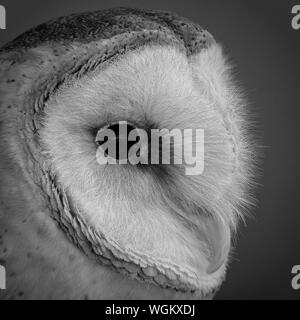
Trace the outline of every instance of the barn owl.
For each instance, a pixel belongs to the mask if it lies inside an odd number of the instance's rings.
[[[30,30],[3,47],[0,52],[1,155],[0,160],[1,189],[0,234],[0,263],[6,270],[6,290],[0,290],[0,299],[209,299],[217,291],[225,277],[232,249],[232,241],[238,225],[253,198],[250,187],[253,183],[255,154],[249,128],[248,112],[242,91],[232,77],[230,65],[213,36],[197,24],[169,12],[121,8],[115,8],[102,11],[72,15],[48,22]],[[202,129],[204,133],[204,169],[200,175],[185,175],[184,164],[136,166],[132,165],[100,166],[96,159],[97,144],[95,139],[99,130],[119,121],[128,121],[133,127],[178,129]]]

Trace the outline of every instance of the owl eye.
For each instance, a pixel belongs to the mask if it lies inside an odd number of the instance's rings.
[[[105,143],[107,147],[104,151],[105,155],[118,161],[128,159],[128,155],[131,148],[134,144],[140,140],[139,136],[137,136],[135,141],[129,138],[131,132],[139,129],[132,124],[126,121],[120,121],[108,125],[100,129],[97,134],[96,138],[96,142],[100,147]],[[139,155],[141,151],[137,150],[137,155]],[[114,134],[108,134],[112,132]]]

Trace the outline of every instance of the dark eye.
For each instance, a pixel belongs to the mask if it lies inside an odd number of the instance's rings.
[[[102,137],[98,140],[96,137],[96,142],[100,147],[105,143],[110,143],[114,144],[115,148],[108,148],[104,150],[105,155],[115,159],[119,161],[120,160],[124,160],[128,158],[128,153],[130,149],[135,143],[139,141],[139,137],[137,137],[135,141],[131,141],[128,139],[130,132],[134,130],[138,130],[138,128],[132,124],[125,121],[120,121],[108,125],[102,128],[98,131]],[[114,133],[114,140],[109,140],[108,136],[106,135],[106,131],[110,131]],[[99,134],[96,135],[99,136]]]

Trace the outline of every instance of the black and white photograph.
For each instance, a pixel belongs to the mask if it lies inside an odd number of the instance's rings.
[[[199,318],[202,300],[300,300],[300,175],[299,171],[300,155],[300,1],[271,0],[152,0],[51,0],[0,0],[0,307],[3,300],[98,300],[102,317],[109,319],[112,315],[124,318],[182,315]]]

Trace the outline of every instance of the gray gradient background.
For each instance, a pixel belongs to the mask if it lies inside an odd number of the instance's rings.
[[[291,287],[291,269],[293,265],[300,264],[300,212],[299,208],[300,158],[299,144],[300,102],[300,30],[296,31],[291,28],[291,10],[293,5],[300,4],[300,0],[296,1],[212,0],[144,1],[140,0],[114,1],[92,0],[53,0],[49,1],[33,0],[0,0],[0,4],[5,6],[7,11],[7,30],[0,30],[0,47],[29,28],[52,18],[70,13],[95,10],[111,7],[126,6],[174,11],[199,23],[210,31],[222,44],[236,66],[237,76],[247,91],[251,106],[259,121],[265,149],[265,159],[262,166],[263,174],[260,179],[261,187],[257,193],[259,201],[257,208],[253,210],[253,218],[248,219],[246,227],[241,227],[238,237],[238,242],[226,280],[217,296],[218,299],[300,299],[300,290],[294,291]]]

